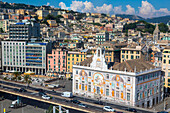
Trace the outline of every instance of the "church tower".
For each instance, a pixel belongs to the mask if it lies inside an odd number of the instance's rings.
[[[153,41],[156,43],[159,39],[160,41],[160,32],[158,24],[156,24],[156,27],[153,33]]]

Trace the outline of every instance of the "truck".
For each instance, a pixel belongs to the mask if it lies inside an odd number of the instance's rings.
[[[17,108],[25,106],[25,104],[24,104],[20,101],[19,100],[16,100],[12,101],[12,102],[10,106],[10,108]]]
[[[73,97],[72,92],[64,92],[60,95],[63,97],[67,97],[69,98]]]

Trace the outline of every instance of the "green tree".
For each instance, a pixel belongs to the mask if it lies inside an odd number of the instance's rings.
[[[14,72],[13,74],[17,82],[19,76],[22,74],[19,72]]]
[[[47,113],[53,113],[53,106],[51,104],[46,112]],[[56,113],[59,113],[58,109],[57,111],[56,109]]]
[[[30,75],[25,75],[24,78],[24,80],[27,84],[28,87],[30,83],[32,83]]]
[[[163,23],[161,23],[157,26],[159,26],[159,30],[162,32],[166,33],[169,29],[167,25]]]

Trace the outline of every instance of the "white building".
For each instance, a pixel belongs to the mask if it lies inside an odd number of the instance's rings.
[[[150,64],[140,59],[129,60],[122,63],[115,64],[114,66],[109,69],[105,62],[104,51],[102,55],[102,50],[98,47],[96,54],[82,62],[78,65],[73,65],[73,94],[78,95],[84,96],[88,98],[94,98],[105,101],[113,102],[117,102],[128,105],[143,107],[147,108],[159,103],[163,98],[163,79],[161,73],[161,68],[157,68]]]
[[[26,72],[30,70],[31,71],[36,73],[34,74],[43,75],[46,73],[46,62],[47,64],[46,58],[46,54],[51,50],[50,43],[44,42],[46,43],[39,42],[33,43],[29,43],[25,41],[2,41],[2,69],[5,71],[13,71]]]

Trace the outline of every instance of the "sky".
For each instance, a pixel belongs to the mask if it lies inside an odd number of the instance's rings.
[[[113,14],[132,14],[140,16],[146,18],[157,17],[161,16],[170,15],[170,0],[3,0],[1,1],[12,3],[23,3],[27,4],[40,6],[41,5],[47,5],[64,9],[67,9],[82,12],[100,13]]]

